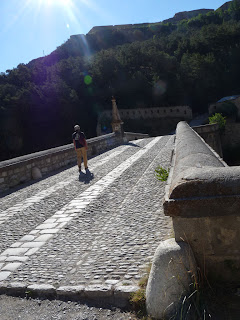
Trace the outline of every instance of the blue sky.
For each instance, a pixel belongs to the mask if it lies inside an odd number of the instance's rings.
[[[119,1],[113,0],[0,0],[0,41],[1,45],[0,72],[4,72],[15,67],[20,63],[27,63],[33,59],[49,54],[68,39],[70,35],[79,34],[85,34],[94,26],[150,22],[158,22],[171,17],[177,12],[186,11],[205,8],[210,9],[216,9],[227,1],[221,0],[158,0],[123,0]]]

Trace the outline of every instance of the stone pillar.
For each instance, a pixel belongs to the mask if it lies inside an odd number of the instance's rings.
[[[123,131],[123,122],[120,117],[116,102],[116,100],[113,96],[112,99],[112,121],[111,123],[112,127],[112,131],[115,132],[120,133],[123,137],[124,132]]]

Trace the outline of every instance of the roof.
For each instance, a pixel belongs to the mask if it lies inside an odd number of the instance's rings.
[[[240,97],[240,95],[233,95],[231,96],[225,97],[221,99],[218,101],[217,100],[218,103],[231,100],[235,100],[236,98]]]

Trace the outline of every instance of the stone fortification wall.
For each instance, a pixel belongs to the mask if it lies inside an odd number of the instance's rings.
[[[175,148],[173,159],[173,165],[170,172],[165,194],[164,209],[165,214],[172,217],[176,241],[184,240],[190,244],[193,250],[195,257],[202,272],[208,276],[216,277],[219,282],[232,282],[239,283],[240,279],[240,239],[239,235],[240,221],[240,167],[228,167],[225,163],[186,122],[180,122],[177,127]]]
[[[125,109],[119,109],[119,113],[121,117],[122,120],[133,119],[147,119],[152,118],[177,117],[181,117],[184,119],[188,120],[192,119],[192,111],[190,107],[188,106],[173,106],[175,107],[171,107],[147,108]],[[108,110],[103,112],[99,115],[99,119],[106,118],[112,119],[112,110]]]
[[[0,162],[0,192],[4,191],[19,184],[32,180],[35,176],[38,177],[43,176],[55,170],[68,165],[76,163],[76,156],[73,144],[63,146],[39,152],[4,161]],[[113,133],[107,135],[90,139],[87,140],[88,146],[88,156],[93,156],[121,144],[123,141],[121,136]]]
[[[156,120],[169,119],[177,120],[174,124],[174,129],[179,121],[184,120],[188,121],[192,119],[192,109],[188,106],[175,106],[173,107],[169,107],[147,108],[125,109],[119,109],[119,113],[121,118],[125,124],[125,126],[132,121],[144,121],[147,127],[148,122],[153,120],[157,123],[150,123],[150,127],[158,127],[159,130],[160,122]],[[106,110],[99,114],[97,127],[96,131],[98,136],[102,134],[102,127],[105,125],[110,123],[112,118],[112,110]],[[156,129],[155,132],[160,135],[170,133],[168,132],[160,132]],[[136,128],[129,128],[126,130],[136,130]],[[147,131],[149,134],[149,127]],[[137,131],[139,129],[137,125]],[[142,125],[142,130],[144,129]]]

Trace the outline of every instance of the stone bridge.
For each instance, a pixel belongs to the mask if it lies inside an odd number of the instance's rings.
[[[94,157],[89,160],[90,173],[79,175],[77,165],[69,166],[63,170],[49,174],[34,183],[28,182],[2,194],[0,213],[0,292],[35,292],[43,295],[68,296],[93,299],[105,298],[115,305],[124,305],[130,293],[136,290],[139,279],[144,275],[146,266],[150,263],[159,242],[172,236],[171,219],[164,216],[162,206],[165,183],[157,180],[154,176],[156,166],[170,167],[171,158],[174,144],[174,136],[159,137],[140,139],[121,145]],[[2,168],[2,173],[17,170],[15,161]],[[37,157],[32,159],[21,159],[17,166],[25,164],[31,166],[31,161],[36,165]],[[39,165],[44,161],[50,165],[45,153],[39,161]],[[52,150],[48,152],[53,157]],[[14,169],[7,168],[12,165]]]
[[[0,293],[21,294],[28,292],[41,296],[83,300],[101,300],[121,307],[126,306],[130,293],[138,290],[138,280],[145,275],[147,266],[151,263],[155,252],[160,242],[175,236],[177,241],[185,240],[191,244],[197,261],[213,270],[222,275],[223,281],[239,281],[239,226],[240,172],[239,167],[230,168],[222,160],[185,122],[180,122],[175,135],[145,138],[123,143],[116,133],[90,141],[90,154],[98,154],[90,158],[89,165],[90,173],[82,173],[79,177],[77,165],[70,165],[76,159],[71,146],[51,150],[0,164],[0,179],[10,187],[11,175],[15,175],[19,183],[19,177],[29,175],[29,171],[37,166],[41,169],[44,179],[25,182],[2,193],[0,212]],[[171,169],[168,184],[155,179],[155,169],[158,165]]]

